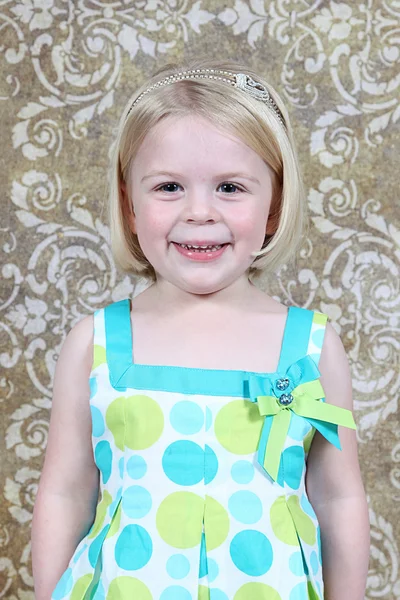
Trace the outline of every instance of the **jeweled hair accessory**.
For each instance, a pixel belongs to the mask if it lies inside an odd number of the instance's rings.
[[[189,79],[211,79],[224,81],[229,84],[242,90],[250,95],[254,98],[265,103],[275,114],[281,124],[285,127],[285,121],[280,110],[268,91],[265,86],[256,81],[246,74],[214,69],[197,69],[193,70],[187,70],[168,76],[152,85],[139,95],[132,104],[127,114],[127,118],[133,108],[143,97],[154,89],[182,80]]]

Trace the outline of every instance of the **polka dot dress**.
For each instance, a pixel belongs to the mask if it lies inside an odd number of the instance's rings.
[[[306,356],[316,372],[324,337],[326,315],[295,307],[289,307],[278,372],[268,373],[142,365],[133,363],[129,303],[126,299],[95,313],[94,362],[90,379],[93,453],[100,472],[101,493],[93,526],[79,544],[52,595],[53,600],[323,600],[321,551],[318,521],[305,492],[306,456],[316,427],[324,434],[322,426],[296,414],[285,405],[290,421],[278,455],[277,472],[275,478],[264,464],[264,452],[269,459],[274,416],[262,415],[260,396],[251,397],[251,381],[290,389],[293,365]],[[291,402],[292,394],[286,393],[283,398],[277,394],[276,402]]]

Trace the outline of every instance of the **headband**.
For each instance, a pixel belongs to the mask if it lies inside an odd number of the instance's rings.
[[[286,126],[285,121],[280,110],[268,91],[265,86],[256,81],[246,74],[214,69],[198,69],[194,70],[187,70],[168,76],[152,85],[139,95],[132,104],[128,111],[126,119],[133,108],[141,99],[145,95],[154,89],[182,80],[191,79],[213,79],[223,81],[242,90],[254,98],[263,102],[272,110],[284,128]]]

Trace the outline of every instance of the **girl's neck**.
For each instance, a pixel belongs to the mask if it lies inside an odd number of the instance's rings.
[[[226,314],[228,312],[235,313],[244,311],[248,312],[259,309],[265,312],[266,306],[270,301],[272,311],[277,303],[265,293],[259,289],[244,275],[244,276],[225,288],[210,294],[194,294],[181,289],[165,280],[158,280],[135,298],[132,305],[133,309],[138,311],[151,312],[159,316],[167,314],[171,317],[174,313],[182,315],[191,313],[217,315],[222,312]]]

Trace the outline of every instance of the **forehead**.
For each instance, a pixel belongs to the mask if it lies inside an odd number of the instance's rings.
[[[193,167],[228,169],[246,167],[250,169],[268,168],[261,157],[241,139],[232,132],[218,127],[210,121],[197,115],[189,115],[181,117],[167,117],[154,126],[145,138],[138,151],[132,165],[133,170],[141,171],[156,168],[166,167],[177,170]]]

